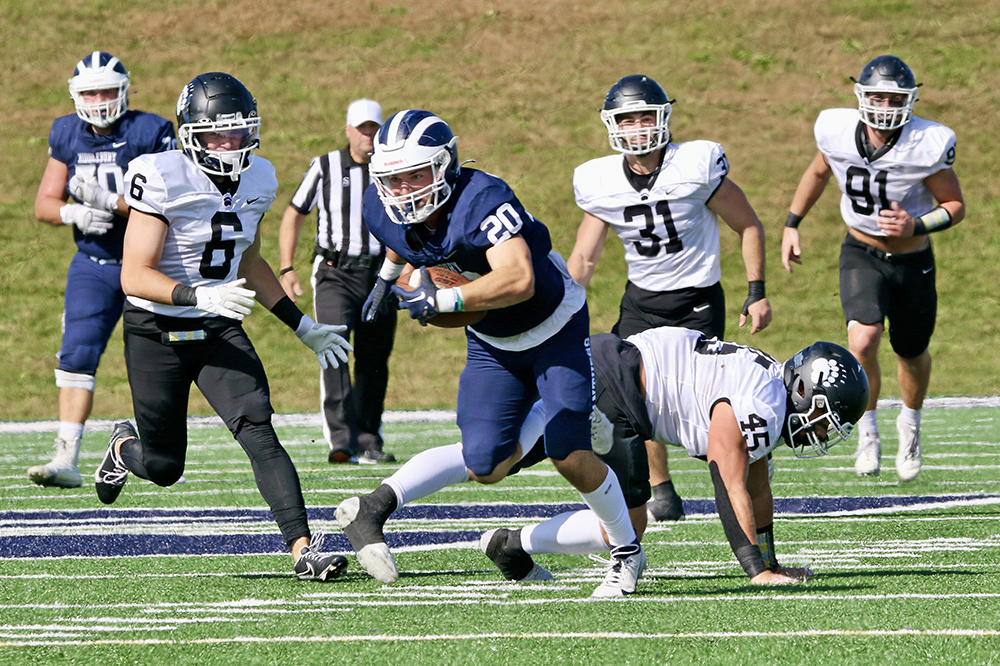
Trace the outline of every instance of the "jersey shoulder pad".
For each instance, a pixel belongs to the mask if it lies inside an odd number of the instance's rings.
[[[186,154],[179,150],[172,150],[167,152],[142,154],[130,161],[125,177],[125,191],[123,195],[129,207],[147,213],[165,216],[170,208],[192,197],[203,195],[221,197],[214,184],[194,163]]]
[[[955,132],[948,127],[939,123],[914,116],[907,125],[907,137],[915,144],[911,150],[925,158],[920,161],[927,161],[929,165],[940,164],[944,166],[950,166],[954,163],[956,138]]]
[[[49,135],[49,155],[62,163],[69,164],[74,160],[73,147],[75,136],[80,130],[80,120],[75,114],[59,117],[54,120]]]
[[[578,166],[574,169],[573,182],[574,194],[577,205],[586,211],[595,200],[616,193],[626,187],[630,188],[624,176],[622,156],[616,154],[593,159]]]
[[[860,119],[857,109],[841,108],[823,110],[817,118],[814,128],[814,134],[817,145],[822,152],[826,153],[835,146],[837,141],[842,140],[847,136],[853,146],[853,131]]]
[[[250,182],[246,184],[252,186],[262,197],[269,198],[272,202],[276,197],[278,183],[276,175],[276,169],[270,161],[256,155],[249,169],[245,170],[240,176],[241,181],[245,178]]]
[[[670,161],[670,166],[684,174],[686,180],[710,184],[715,184],[727,174],[729,169],[723,147],[718,143],[707,140],[694,140],[671,145],[674,151],[665,158]]]

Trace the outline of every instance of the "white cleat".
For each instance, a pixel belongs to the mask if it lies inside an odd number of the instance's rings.
[[[880,471],[881,446],[880,439],[877,435],[861,432],[859,436],[858,448],[852,457],[855,458],[855,469],[858,476],[878,476]]]
[[[355,551],[358,562],[372,577],[381,582],[389,584],[396,582],[399,577],[398,568],[391,553],[384,540],[383,527],[384,523],[361,509],[361,501],[366,498],[353,497],[343,501],[337,508],[335,514],[338,524],[344,531]]]
[[[82,477],[76,462],[81,440],[67,441],[58,437],[55,441],[56,454],[53,460],[47,464],[32,466],[27,471],[28,478],[35,484],[48,487],[74,488],[82,486]]]
[[[903,422],[897,417],[896,424],[899,441],[899,445],[896,458],[896,468],[900,480],[904,482],[914,480],[922,468],[922,456],[919,427],[913,427]]]
[[[635,592],[638,580],[646,567],[646,555],[640,544],[630,544],[616,547],[611,550],[611,560],[591,556],[596,560],[604,562],[608,565],[606,576],[602,584],[595,589],[591,596],[598,598],[624,597]]]

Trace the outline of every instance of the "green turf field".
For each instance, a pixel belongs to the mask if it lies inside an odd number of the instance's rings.
[[[882,409],[883,471],[877,481],[856,478],[850,457],[853,441],[820,460],[800,461],[781,451],[773,484],[778,514],[775,529],[779,559],[785,564],[811,567],[817,576],[806,585],[766,589],[749,586],[729,548],[714,512],[710,479],[703,463],[675,455],[670,463],[689,515],[682,523],[651,526],[644,541],[650,565],[636,595],[621,601],[593,601],[588,596],[603,574],[601,566],[581,556],[537,556],[556,576],[555,584],[508,585],[476,546],[479,533],[493,526],[524,525],[580,499],[547,463],[489,488],[465,483],[402,509],[386,528],[402,574],[398,583],[386,587],[361,572],[354,559],[342,578],[329,584],[301,583],[291,576],[291,561],[254,486],[248,461],[225,429],[193,425],[185,483],[166,490],[132,478],[113,508],[100,506],[89,484],[77,490],[42,489],[27,482],[25,468],[48,458],[53,432],[31,432],[38,424],[4,424],[0,436],[0,664],[540,664],[1000,664],[1000,476],[997,472],[1000,426],[994,405],[969,408],[931,408],[924,411],[925,466],[915,483],[899,485],[894,469],[896,409]],[[283,418],[277,429],[298,467],[314,529],[327,530],[326,550],[348,548],[333,518],[333,507],[352,494],[370,491],[398,465],[329,466],[318,427],[308,420]],[[389,423],[386,446],[403,460],[429,446],[452,443],[460,437],[453,421]],[[86,438],[80,468],[90,473],[102,457],[109,424],[96,422]]]

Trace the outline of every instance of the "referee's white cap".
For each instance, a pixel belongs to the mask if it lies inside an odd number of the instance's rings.
[[[348,108],[346,120],[347,124],[353,127],[357,127],[366,122],[374,122],[380,125],[382,124],[382,110],[380,105],[376,102],[369,99],[364,98],[353,101]]]

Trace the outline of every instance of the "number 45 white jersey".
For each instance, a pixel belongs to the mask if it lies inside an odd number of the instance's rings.
[[[185,285],[194,287],[217,285],[237,279],[242,254],[254,241],[259,222],[276,197],[277,183],[274,166],[264,158],[256,157],[249,168],[242,172],[235,193],[223,194],[212,180],[183,152],[176,150],[155,154],[148,154],[133,159],[125,176],[126,190],[124,196],[129,207],[162,219],[168,227],[158,271]],[[129,303],[148,311],[176,317],[199,317],[212,316],[192,306],[174,306],[129,296]]]
[[[913,216],[918,218],[935,207],[934,199],[923,182],[926,178],[952,165],[955,159],[955,133],[943,125],[914,116],[901,130],[896,143],[886,152],[870,163],[859,145],[858,128],[860,122],[857,109],[827,109],[820,113],[814,129],[817,146],[828,160],[842,192],[841,213],[847,225],[872,236],[885,236],[876,223],[880,210],[890,208],[893,201]]]
[[[729,168],[722,146],[711,141],[698,141],[667,144],[660,171],[647,189],[635,189],[626,173],[629,168],[620,154],[589,160],[574,171],[574,189],[577,205],[586,212],[608,223],[624,244],[629,281],[647,291],[659,292],[711,286],[721,280],[719,231],[717,216],[705,205],[719,187]]]
[[[751,463],[764,457],[777,446],[781,435],[787,407],[787,392],[782,377],[782,364],[759,350],[714,338],[705,338],[700,332],[682,328],[662,327],[647,330],[626,339],[638,348],[644,365],[646,381],[646,404],[656,442],[681,446],[693,457],[705,457],[708,450],[708,435],[712,408],[723,400],[731,405],[744,438]]]

